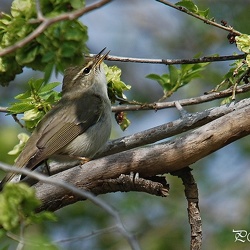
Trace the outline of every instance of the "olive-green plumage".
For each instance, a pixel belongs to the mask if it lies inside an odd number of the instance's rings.
[[[103,49],[98,55],[91,59],[87,59],[83,67],[78,66],[69,68],[65,71],[62,90],[62,98],[43,118],[37,126],[17,160],[15,164],[16,167],[34,169],[42,162],[48,158],[57,160],[70,161],[77,157],[82,157],[91,158],[102,148],[109,138],[111,129],[111,106],[107,92],[107,84],[105,74],[101,64],[107,55],[101,55]],[[14,173],[8,173],[0,184],[0,190],[5,183],[10,181],[17,175]]]

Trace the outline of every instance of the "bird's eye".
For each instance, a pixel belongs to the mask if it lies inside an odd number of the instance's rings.
[[[90,67],[86,67],[85,69],[84,67],[84,71],[83,69],[84,74],[88,74],[90,71]]]

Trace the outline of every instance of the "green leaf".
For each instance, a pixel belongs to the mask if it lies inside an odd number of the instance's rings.
[[[49,80],[54,68],[54,63],[48,63],[45,68],[44,71],[45,72],[44,77],[44,81],[46,84]]]
[[[162,79],[161,78],[159,75],[155,74],[151,73],[153,74],[148,74],[146,77],[146,78],[157,81]]]
[[[18,94],[16,97],[15,95],[15,99],[21,100],[29,98],[31,95],[31,91],[29,90],[24,93]]]
[[[108,86],[108,91],[109,97],[112,103],[113,103],[116,101],[116,97],[120,97],[121,98],[126,99],[126,97],[123,92],[123,91],[128,90],[132,87],[129,85],[127,85],[120,79],[121,75],[121,68],[120,70],[117,66],[113,66],[109,67],[105,64],[103,64],[106,75],[107,82]]]
[[[19,133],[21,134],[18,134],[19,143],[16,145],[14,147],[11,151],[8,152],[9,155],[19,155],[20,153],[23,149],[25,145],[29,138],[29,136],[28,135],[24,133]]]
[[[28,83],[30,86],[32,92],[34,90],[38,92],[43,84],[44,80],[42,79],[38,79],[34,80],[32,79],[31,80],[30,79]]]
[[[237,46],[239,50],[245,53],[249,54],[250,52],[250,35],[245,34],[241,34],[243,35],[237,36],[235,37],[236,43]]]
[[[199,10],[199,15],[207,19],[209,16],[209,7],[208,9],[201,11],[203,10]]]
[[[86,40],[88,39],[87,32],[87,27],[81,23],[79,22],[70,22],[72,23],[68,23],[65,28],[67,28],[67,33],[66,31],[64,35],[65,40],[69,41],[73,41],[80,42],[82,38],[83,39]]]
[[[45,53],[42,58],[42,62],[45,63],[50,62],[48,61],[53,61],[53,59],[54,59],[56,55],[55,51],[49,51],[45,52]]]
[[[69,57],[73,56],[76,50],[76,46],[73,44],[69,42],[65,42],[61,47],[61,55],[64,57]]]
[[[150,74],[146,76],[146,78],[157,81],[163,88],[163,89],[167,89],[166,90],[170,88],[171,84],[170,83],[170,78],[168,74],[163,74],[162,76],[155,74]]]
[[[231,96],[226,98],[225,98],[221,101],[221,105],[230,104],[232,100]]]
[[[8,111],[12,113],[13,114],[18,114],[23,113],[29,110],[34,108],[34,104],[30,103],[23,102],[19,103],[13,103],[8,109]]]
[[[12,3],[11,9],[11,13],[13,17],[26,16],[27,18],[28,19],[32,17],[35,13],[35,2],[32,0],[14,0]]]
[[[30,109],[32,110],[25,111],[22,120],[27,121],[34,121],[40,118],[44,115],[43,113],[35,109]]]
[[[246,57],[246,61],[248,65],[249,69],[250,67],[250,55],[249,53]]]
[[[205,18],[208,18],[209,13],[209,9],[203,10],[199,10],[198,6],[194,4],[194,2],[190,0],[184,0],[177,2],[175,5],[184,7],[185,8],[189,11],[193,13],[201,16]]]
[[[174,86],[177,84],[178,84],[179,80],[180,72],[174,65],[169,65],[168,69],[169,67],[170,83],[173,87]]]
[[[51,82],[53,83],[49,83],[43,86],[40,90],[41,93],[45,93],[53,90],[53,89],[61,84],[60,82]]]
[[[42,202],[36,198],[35,190],[23,183],[13,184],[15,183],[8,183],[4,186],[3,190],[0,194],[0,225],[7,231],[13,230],[19,227],[21,222],[25,225],[31,224],[35,222],[41,222],[45,219],[51,219],[55,220],[55,216],[52,215],[48,216],[48,212],[44,213],[36,213],[35,210]]]
[[[190,11],[196,13],[198,12],[198,7],[190,0],[183,0],[181,1],[176,3],[175,5],[181,6],[184,7]]]
[[[7,86],[10,81],[13,80],[14,80],[15,76],[23,71],[21,66],[18,64],[17,63],[14,57],[15,56],[3,56],[5,57],[0,57],[0,84],[3,86]],[[1,50],[1,45],[0,48]]]
[[[78,0],[71,0],[70,2],[72,7],[75,9],[78,9],[83,7],[85,2],[86,1]]]
[[[61,97],[60,93],[53,90],[56,87],[61,83],[56,82],[45,84],[43,79],[30,79],[28,83],[30,88],[31,89],[14,97],[19,101],[13,104],[7,109],[13,114],[17,114],[24,113],[21,119],[25,121],[25,126],[29,131],[33,130],[43,117],[45,113],[47,113],[51,108]]]
[[[235,37],[236,43],[237,46],[239,50],[247,54],[246,59],[246,61],[248,65],[249,68],[250,66],[250,54],[249,56],[250,52],[250,35],[245,34],[241,34],[243,35],[237,36]]]
[[[150,79],[155,80],[162,86],[164,94],[164,98],[171,96],[178,89],[183,86],[187,84],[197,77],[200,77],[200,72],[205,69],[205,67],[210,63],[199,63],[197,64],[185,64],[181,65],[180,69],[173,65],[169,65],[168,70],[169,68],[169,74],[158,75],[156,74],[150,74],[146,76],[146,77]]]
[[[63,72],[69,65],[80,65],[83,61],[83,53],[87,53],[88,51],[86,44],[88,38],[87,27],[77,20],[65,20],[52,25],[41,34],[25,46],[17,50],[10,55],[0,58],[0,84],[4,86],[8,85],[8,82],[14,79],[17,73],[21,73],[23,67],[27,67],[45,72],[45,81],[48,82],[52,71],[54,69],[59,72]],[[35,30],[39,24],[30,22],[30,20],[37,17],[36,13],[35,2],[34,0],[14,0],[12,6],[11,11],[12,15],[1,14],[0,23],[0,49],[10,46],[24,38]],[[85,2],[84,0],[66,0],[60,1],[54,0],[52,1],[41,1],[40,3],[43,14],[49,13],[48,16],[57,16],[61,13],[64,13],[73,9],[78,9],[77,6],[84,6]]]

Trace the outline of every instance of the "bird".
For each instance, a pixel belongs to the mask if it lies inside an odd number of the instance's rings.
[[[103,55],[105,48],[95,56],[86,58],[83,65],[70,67],[65,70],[62,87],[62,97],[50,111],[40,121],[28,140],[23,150],[15,162],[14,166],[20,168],[25,168],[33,170],[41,164],[49,159],[67,163],[81,159],[91,159],[102,149],[109,139],[111,131],[111,104],[107,90],[107,82],[102,63],[110,51]],[[17,173],[9,172],[0,183],[0,191],[7,182],[15,181]]]

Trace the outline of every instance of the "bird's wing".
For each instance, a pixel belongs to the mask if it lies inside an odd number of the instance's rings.
[[[72,141],[78,136],[86,131],[90,127],[95,124],[99,120],[102,113],[102,107],[103,103],[101,97],[97,95],[88,95],[83,96],[82,101],[77,104],[78,105],[72,104],[70,109],[69,105],[65,105],[67,112],[73,112],[75,113],[72,119],[68,118],[72,116],[72,114],[68,114],[64,112],[58,112],[58,114],[54,115],[55,119],[52,119],[50,123],[45,126],[39,139],[36,144],[38,151],[36,155],[32,159],[32,166],[28,164],[30,168],[32,168],[42,161],[48,158],[56,152],[60,151],[64,147]]]
[[[68,113],[73,112],[75,113],[74,118],[70,119],[70,115],[68,116],[65,112],[65,108],[61,108],[57,105],[42,119],[37,128],[31,136],[16,162],[15,166],[20,167],[26,167],[33,170],[38,164],[47,159],[52,155],[67,145],[79,135],[85,132],[90,127],[95,124],[99,120],[102,113],[102,108],[103,102],[100,96],[96,95],[89,95],[89,94],[82,97],[82,101],[76,105],[71,103],[64,103]],[[1,185],[11,180],[16,174],[14,173],[8,173],[1,183]]]

